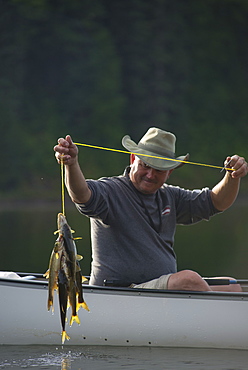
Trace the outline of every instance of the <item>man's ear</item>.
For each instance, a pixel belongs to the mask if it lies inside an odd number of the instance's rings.
[[[169,173],[168,178],[169,178],[171,174],[174,170],[175,169],[171,169],[170,171],[169,169]]]
[[[135,154],[133,153],[131,153],[130,158],[130,164],[132,164],[134,162],[135,158]]]

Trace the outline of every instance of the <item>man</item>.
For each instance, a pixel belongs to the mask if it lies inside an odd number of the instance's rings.
[[[130,151],[130,165],[126,170],[124,175],[96,180],[86,180],[78,163],[78,149],[68,134],[65,139],[58,139],[58,144],[54,148],[58,162],[63,160],[65,167],[65,180],[69,195],[80,212],[91,218],[92,266],[90,284],[103,285],[106,279],[117,283],[121,281],[124,286],[132,285],[134,287],[203,291],[220,290],[241,290],[240,285],[220,286],[209,286],[198,273],[188,270],[177,272],[176,259],[173,247],[176,224],[192,224],[203,219],[207,220],[212,216],[230,207],[235,200],[239,190],[240,179],[248,173],[248,167],[246,161],[237,155],[227,157],[225,163],[231,170],[227,170],[223,179],[211,190],[207,188],[200,190],[191,191],[165,184],[174,169],[179,168],[188,159],[188,155],[175,158],[175,147],[176,137],[171,133],[152,126],[137,144],[131,140],[129,136],[125,136],[122,141],[123,146]]]

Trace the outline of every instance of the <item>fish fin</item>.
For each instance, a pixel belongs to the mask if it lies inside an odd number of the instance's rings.
[[[49,277],[49,268],[43,275],[43,278],[44,276],[47,280]]]
[[[78,324],[79,326],[80,324],[80,320],[78,316],[79,315],[72,315],[70,321],[70,325],[71,327],[73,323],[75,320]]]
[[[76,269],[76,273],[79,273],[81,270],[80,266],[77,260]]]
[[[53,253],[54,253],[58,254],[61,244],[61,238],[59,235],[59,237],[55,243],[53,249]]]
[[[61,336],[62,334],[62,344],[64,344],[66,338],[66,340],[67,340],[71,339],[70,338],[66,332],[67,331],[63,330]]]
[[[77,237],[72,239],[75,241],[76,240],[80,240],[84,238],[81,237]]]
[[[85,277],[83,276],[82,276],[82,282],[85,282],[89,280]]]
[[[55,235],[60,232],[60,230],[56,230],[54,233],[54,235]]]
[[[83,256],[82,255],[78,255],[77,253],[76,257],[77,261],[79,261],[83,259]]]

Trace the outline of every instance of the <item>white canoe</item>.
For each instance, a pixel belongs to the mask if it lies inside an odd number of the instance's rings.
[[[84,297],[90,309],[90,313],[80,308],[79,313],[81,325],[74,323],[71,327],[67,324],[66,330],[71,339],[64,344],[73,345],[96,345],[129,346],[191,347],[248,349],[248,293],[191,292],[167,291],[106,287],[84,285]],[[55,291],[54,314],[47,309],[48,282],[41,278],[36,277],[36,279],[4,277],[0,277],[0,345],[28,345],[32,344],[49,345],[61,345],[61,330],[59,308],[57,295]]]

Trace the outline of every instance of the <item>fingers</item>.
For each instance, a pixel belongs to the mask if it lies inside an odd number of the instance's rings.
[[[66,159],[69,151],[69,145],[68,141],[62,138],[60,138],[58,139],[58,143],[55,147],[54,145],[55,156],[58,163],[60,163],[62,159],[63,161],[64,162],[69,159]]]
[[[246,176],[248,172],[248,165],[244,158],[237,155],[233,155],[232,157],[227,157],[225,162],[225,166],[226,166],[231,168],[235,170],[233,171],[228,172],[230,173],[232,178],[240,178]]]
[[[59,138],[58,140],[58,144],[54,146],[55,156],[59,164],[62,160],[64,164],[72,164],[77,156],[78,152],[78,147],[74,144],[70,135],[68,135],[64,138]]]

